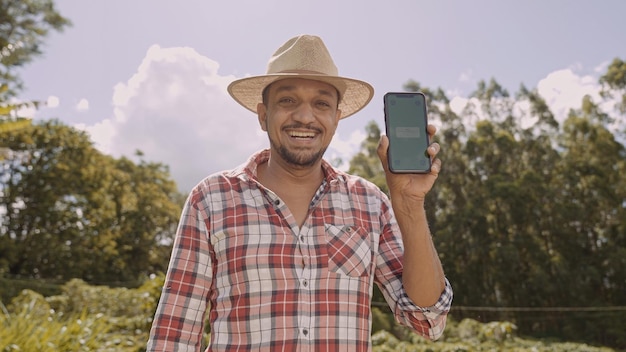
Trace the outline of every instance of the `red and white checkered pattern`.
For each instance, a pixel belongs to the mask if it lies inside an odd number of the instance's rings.
[[[388,199],[376,186],[361,178],[345,174],[324,163],[325,179],[312,201],[307,219],[300,229],[287,207],[275,194],[261,185],[256,178],[256,166],[268,160],[270,153],[266,150],[252,156],[248,163],[232,171],[209,176],[190,193],[181,218],[164,287],[148,342],[148,351],[199,351],[203,327],[203,317],[208,306],[211,328],[210,351],[371,351],[371,297],[374,283],[379,285],[397,320],[432,340],[442,335],[452,298],[452,290],[447,280],[445,290],[435,307],[419,307],[413,304],[401,287],[403,242]]]

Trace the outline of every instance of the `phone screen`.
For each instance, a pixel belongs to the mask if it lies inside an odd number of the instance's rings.
[[[425,94],[419,93],[387,93],[384,97],[384,106],[386,131],[389,141],[388,160],[390,171],[397,173],[425,173],[430,171],[431,163],[430,156],[426,153],[429,145],[429,139],[427,131],[427,115]]]

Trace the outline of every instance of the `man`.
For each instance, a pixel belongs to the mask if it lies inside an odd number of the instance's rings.
[[[378,284],[398,321],[431,340],[442,335],[453,292],[445,277],[431,238],[424,210],[424,199],[437,177],[442,163],[436,157],[440,145],[433,143],[428,149],[434,163],[430,174],[393,174],[388,171],[386,157],[388,141],[383,135],[377,151],[385,168],[391,201],[374,185],[363,179],[334,169],[322,157],[334,134],[340,119],[350,116],[368,104],[373,95],[373,88],[367,82],[341,77],[321,38],[305,35],[289,39],[270,59],[266,75],[241,79],[230,84],[228,91],[236,101],[257,114],[260,126],[269,136],[270,148],[253,155],[247,163],[233,170],[209,176],[192,190],[186,203],[176,237],[164,287],[148,342],[148,351],[200,351],[206,309],[211,331],[209,351],[262,350],[269,351],[371,351],[371,300],[374,284]],[[429,133],[434,134],[435,128],[429,125]]]

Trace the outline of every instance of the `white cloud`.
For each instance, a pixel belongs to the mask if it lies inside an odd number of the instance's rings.
[[[346,171],[349,167],[350,161],[354,155],[360,151],[361,145],[367,136],[364,130],[354,130],[345,140],[337,133],[336,133],[325,155],[325,158],[330,161],[341,160],[342,164],[336,165],[340,169]]]
[[[458,82],[467,82],[471,80],[473,75],[473,70],[469,69],[464,72],[461,73],[458,80],[460,81]]]
[[[546,102],[555,116],[558,122],[562,123],[567,117],[569,110],[580,108],[582,100],[585,95],[590,95],[595,102],[600,102],[601,98],[599,93],[600,88],[597,82],[597,78],[589,75],[579,76],[571,69],[563,69],[548,74],[544,79],[540,80],[537,86],[538,92]]]
[[[539,118],[531,115],[531,105],[529,100],[520,100],[516,101],[513,107],[513,115],[519,117],[520,121],[520,126],[525,129],[529,128],[538,122]]]
[[[601,63],[594,68],[594,72],[598,74],[602,74],[606,72],[611,62],[610,60],[606,60]]]
[[[558,70],[550,73],[537,84],[537,90],[539,94],[546,102],[558,122],[562,125],[571,109],[579,109],[582,104],[583,97],[588,94],[592,99],[603,111],[608,113],[612,116],[616,116],[615,105],[618,99],[606,100],[600,96],[600,87],[598,80],[603,68],[606,69],[608,62],[603,62],[592,70],[597,76],[577,74],[584,69],[580,64],[576,64],[569,68]],[[480,102],[475,98],[467,98],[457,92],[453,92],[449,107],[458,115],[464,115],[464,125],[470,129],[476,122],[489,116],[482,108]],[[519,118],[522,128],[530,128],[539,118],[530,116],[530,103],[526,101],[512,101],[513,115]],[[618,118],[616,123],[608,127],[615,133],[625,127],[626,123]],[[472,107],[472,115],[468,115],[467,107]]]
[[[120,82],[114,87],[112,116],[94,125],[76,125],[81,129],[88,131],[98,148],[117,157],[123,155],[132,157],[137,149],[142,151],[146,160],[164,163],[169,166],[172,177],[176,180],[181,190],[186,191],[210,173],[232,168],[245,161],[251,153],[267,146],[267,137],[259,127],[255,116],[235,103],[226,91],[227,84],[236,78],[232,76],[221,76],[218,72],[219,64],[189,48],[162,48],[155,45],[149,49],[137,72],[125,82]],[[596,103],[600,101],[597,77],[576,74],[577,68],[568,68],[550,73],[538,83],[537,88],[540,95],[544,98],[559,122],[563,122],[570,108],[579,108],[584,94],[590,94]],[[337,133],[327,151],[326,158],[331,161],[340,159],[344,162],[338,167],[344,170],[348,169],[350,160],[360,149],[361,143],[366,137],[365,132],[361,129],[353,131],[346,137]],[[464,124],[469,130],[480,120],[487,116],[476,97],[470,99],[457,92],[451,95],[450,108],[459,115],[465,115],[469,106],[474,106],[473,115],[465,116]],[[513,113],[521,119],[524,127],[530,127],[536,120],[529,118],[529,102],[513,102]],[[471,71],[464,74],[470,78]]]
[[[566,119],[570,109],[577,109],[581,108],[582,100],[585,95],[589,95],[594,103],[598,104],[600,110],[615,118],[615,121],[607,127],[616,137],[621,143],[626,143],[622,131],[626,130],[626,122],[622,113],[618,111],[617,107],[620,100],[618,96],[605,99],[600,96],[601,87],[598,81],[600,75],[605,71],[608,66],[609,62],[605,61],[593,69],[597,76],[587,75],[578,75],[573,69],[568,69],[556,71],[550,74],[539,82],[537,87],[539,94],[543,97],[553,113],[557,121],[561,123]]]
[[[81,99],[75,107],[76,110],[79,111],[85,111],[89,110],[89,102],[87,99],[83,98],[84,99]]]
[[[112,117],[92,126],[80,126],[90,133],[97,145],[104,151],[116,156],[133,156],[136,150],[142,150],[145,160],[165,163],[169,166],[171,174],[181,190],[185,192],[210,173],[232,168],[246,161],[251,153],[267,145],[265,134],[261,133],[255,116],[235,103],[226,91],[226,85],[236,77],[219,75],[217,62],[202,56],[190,48],[162,48],[155,45],[150,48],[137,71],[128,81],[119,83],[114,88],[113,101],[114,109]]]
[[[46,101],[46,107],[51,108],[56,108],[59,106],[60,102],[59,98],[56,96],[49,96]]]
[[[75,124],[74,127],[80,130],[86,131],[90,136],[95,145],[95,147],[104,153],[111,154],[112,150],[111,146],[112,144],[112,140],[115,134],[115,127],[111,119],[106,119],[100,122],[99,122],[94,125],[89,126],[83,123]]]
[[[458,115],[460,115],[466,106],[469,101],[467,98],[456,95],[450,101],[450,107],[453,112]]]
[[[24,101],[20,99],[15,98],[11,98],[8,103],[12,104],[20,105],[19,109],[11,111],[11,117],[30,118],[35,118],[38,114],[43,108],[57,108],[59,105],[59,98],[55,96],[50,96],[41,104],[35,104],[29,101]]]
[[[15,117],[26,118],[31,118],[36,115],[37,110],[34,105],[29,103],[28,104],[24,104],[22,103],[26,103],[16,98],[11,98],[9,101],[10,104],[15,104],[15,105],[23,104],[23,105],[19,108],[15,110],[11,111],[11,116],[15,118]]]

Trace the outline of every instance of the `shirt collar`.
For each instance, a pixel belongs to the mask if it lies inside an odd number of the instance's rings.
[[[233,176],[239,177],[243,180],[249,181],[253,180],[258,181],[258,167],[259,165],[268,161],[270,157],[270,149],[264,149],[252,155],[245,164],[233,171]],[[337,181],[345,181],[344,173],[336,169],[325,160],[323,158],[322,163],[322,167],[325,177],[325,182],[331,184]]]

